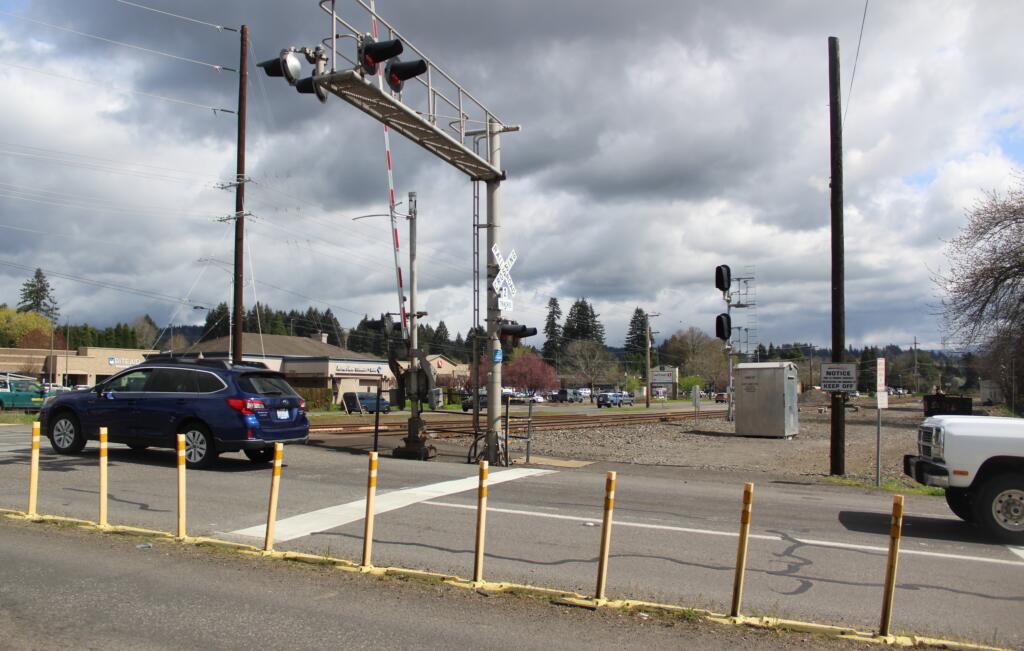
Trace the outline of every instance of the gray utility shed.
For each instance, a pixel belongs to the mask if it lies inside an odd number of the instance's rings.
[[[739,363],[735,370],[735,431],[737,435],[748,436],[786,438],[796,435],[799,431],[797,390],[799,382],[797,368],[792,362]]]

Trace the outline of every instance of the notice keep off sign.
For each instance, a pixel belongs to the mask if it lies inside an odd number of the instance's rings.
[[[852,392],[856,390],[857,381],[856,372],[856,364],[821,364],[821,386],[824,391],[833,392]]]

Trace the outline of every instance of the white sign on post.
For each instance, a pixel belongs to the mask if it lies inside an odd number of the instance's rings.
[[[876,393],[877,409],[884,409],[888,408],[888,392],[886,387],[885,374],[885,358],[877,358],[876,363],[877,370],[876,375]]]
[[[823,390],[827,392],[842,392],[847,393],[856,391],[856,364],[841,363],[837,364],[821,364],[821,385]]]
[[[512,297],[516,295],[517,291],[509,273],[517,258],[517,255],[514,249],[510,252],[508,259],[504,259],[497,245],[493,245],[491,250],[494,256],[498,267],[498,271],[492,284],[494,290],[498,296],[498,307],[500,311],[511,311],[513,307]]]

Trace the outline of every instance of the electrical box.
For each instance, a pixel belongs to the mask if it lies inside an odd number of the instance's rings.
[[[796,366],[791,362],[740,363],[735,367],[734,386],[735,434],[742,436],[789,438],[799,433],[798,412],[798,389],[799,377]]]

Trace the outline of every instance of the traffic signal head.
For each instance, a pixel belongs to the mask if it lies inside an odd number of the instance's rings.
[[[730,315],[726,313],[721,313],[716,318],[715,329],[716,337],[724,341],[728,341],[731,337],[732,328]]]
[[[259,63],[258,66],[264,69],[265,73],[269,76],[274,77],[284,77],[290,85],[296,85],[298,78],[301,73],[301,63],[296,53],[287,49],[281,51],[279,57]]]
[[[538,333],[537,328],[528,327],[514,322],[508,322],[506,323],[500,323],[498,333],[499,339],[511,341],[513,345],[518,345],[521,338],[534,336]]]
[[[385,68],[385,77],[388,85],[393,92],[398,93],[402,91],[403,85],[405,80],[412,78],[427,71],[427,63],[421,59],[407,62],[401,62],[398,58],[390,59]]]
[[[397,39],[377,42],[371,35],[365,34],[360,38],[357,48],[357,61],[365,74],[376,75],[378,64],[397,56],[403,52],[404,47],[401,41]]]
[[[718,265],[715,270],[715,284],[716,288],[723,292],[728,292],[731,285],[731,268],[727,265]]]
[[[325,103],[327,99],[327,92],[318,81],[318,77],[324,74],[326,67],[326,56],[321,48],[318,47],[312,54],[312,56],[307,56],[315,66],[313,74],[309,77],[298,80],[295,85],[297,92],[307,94],[316,94],[317,98],[321,103]]]

